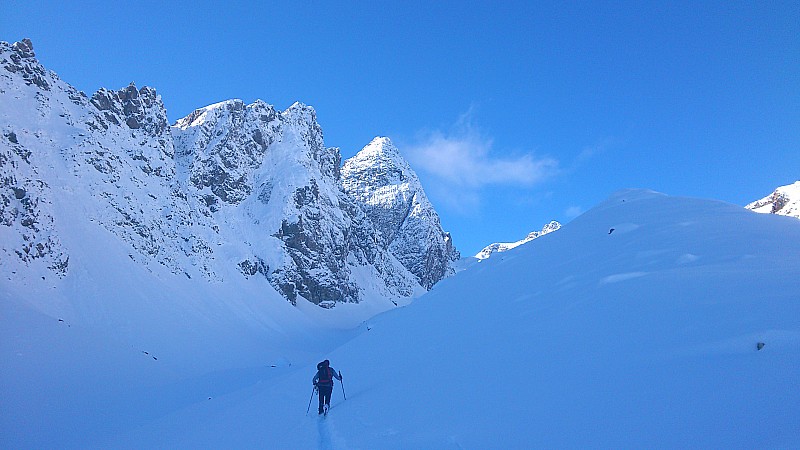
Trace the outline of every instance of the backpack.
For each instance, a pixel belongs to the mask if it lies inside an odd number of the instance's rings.
[[[318,385],[323,385],[325,386],[333,384],[332,378],[333,380],[332,370],[323,362],[317,365],[318,369],[317,376],[318,381]]]

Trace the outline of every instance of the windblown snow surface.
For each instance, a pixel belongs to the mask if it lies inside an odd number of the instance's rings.
[[[409,306],[382,314],[350,332],[324,334],[309,324],[305,345],[254,334],[252,345],[241,345],[242,339],[218,342],[236,322],[217,324],[214,316],[203,317],[221,332],[208,335],[201,326],[178,326],[171,346],[163,343],[175,314],[153,319],[167,330],[140,348],[109,330],[60,323],[3,289],[2,316],[2,424],[0,448],[102,447],[107,448],[683,448],[749,448],[798,447],[800,441],[800,223],[794,218],[758,214],[723,202],[672,197],[648,191],[623,191],[553,233],[487,260],[445,280]],[[313,409],[306,415],[315,363],[325,357],[343,374],[345,386],[335,385],[331,413],[321,419]],[[188,321],[198,320],[192,293],[175,284],[171,312],[183,305]],[[222,355],[218,362],[203,353],[197,339]],[[111,295],[81,284],[84,297]],[[131,283],[145,282],[143,274],[119,273]],[[220,290],[217,295],[238,298],[252,294]],[[304,330],[298,318],[287,329]],[[276,309],[275,317],[294,317]],[[155,304],[146,311],[158,315]],[[246,301],[239,310],[246,317]]]

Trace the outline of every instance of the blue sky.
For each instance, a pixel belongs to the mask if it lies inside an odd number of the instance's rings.
[[[252,101],[259,98],[282,109],[299,100],[315,107],[327,145],[340,147],[344,158],[351,156],[377,135],[390,137],[411,162],[462,254],[473,254],[492,241],[515,241],[552,219],[566,222],[621,188],[644,187],[679,196],[714,198],[742,205],[769,194],[774,188],[800,179],[800,2],[570,2],[562,6],[547,2],[294,2],[49,2],[5,0],[0,20],[0,40],[13,41],[30,36],[40,61],[87,94],[101,87],[120,88],[131,82],[155,87],[164,99],[171,122],[202,106],[231,98]]]

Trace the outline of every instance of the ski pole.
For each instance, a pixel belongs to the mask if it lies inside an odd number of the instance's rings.
[[[310,406],[313,399],[314,392],[315,392],[317,388],[316,385],[312,388],[312,391],[308,406],[306,415],[310,410]]]
[[[342,388],[344,399],[345,401],[346,399],[346,394],[344,389],[342,375],[341,376],[341,371],[339,371],[340,384]]]

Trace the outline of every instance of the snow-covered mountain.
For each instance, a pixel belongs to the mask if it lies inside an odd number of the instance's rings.
[[[191,197],[206,217],[237,218],[235,222],[226,219],[225,228],[236,232],[226,240],[235,240],[245,226],[254,229],[244,235],[257,234],[246,240],[253,253],[242,262],[247,275],[263,274],[293,303],[300,296],[316,304],[330,308],[337,302],[356,302],[365,296],[389,298],[410,297],[420,288],[415,279],[390,253],[376,231],[376,225],[341,188],[339,183],[341,157],[338,149],[325,147],[313,108],[297,103],[281,113],[260,100],[248,106],[239,100],[231,100],[199,109],[177,122],[173,130],[177,151],[177,161]]]
[[[546,237],[515,248],[446,279],[418,301],[370,320],[349,336],[319,338],[337,349],[283,346],[283,358],[267,358],[250,346],[226,346],[239,360],[222,365],[174,329],[171,340],[134,348],[116,339],[118,332],[59,322],[11,296],[0,301],[0,389],[4,411],[0,416],[0,446],[10,448],[220,448],[624,448],[796,448],[800,443],[800,390],[795,388],[800,359],[800,224],[795,218],[756,214],[725,202],[671,197],[642,189],[620,192]],[[306,413],[316,362],[326,358],[344,377],[344,386],[335,385],[331,413],[325,419]],[[195,292],[183,292],[190,280],[184,279],[173,294],[182,303],[192,304]],[[225,335],[203,333],[205,347]],[[219,292],[228,301],[236,300],[239,292]],[[119,270],[140,267],[132,262]]]
[[[530,233],[523,239],[515,242],[507,243],[494,243],[487,246],[475,255],[474,257],[479,260],[483,260],[489,258],[495,253],[504,252],[517,247],[549,233],[559,230],[561,228],[561,224],[556,221],[551,221],[542,228],[541,231],[534,231]]]
[[[800,180],[795,183],[777,188],[773,193],[761,199],[747,205],[746,208],[760,213],[775,214],[800,218]]]
[[[161,97],[150,87],[137,88],[134,84],[117,91],[101,89],[89,98],[40,65],[28,39],[14,44],[0,43],[0,200],[2,273],[67,278],[73,271],[81,241],[111,232],[125,256],[153,272],[156,265],[202,284],[238,281],[261,277],[294,305],[301,299],[328,308],[345,303],[371,303],[369,314],[406,302],[452,272],[450,266],[455,250],[418,182],[405,188],[414,198],[408,217],[399,224],[379,222],[384,218],[342,185],[364,185],[371,180],[359,180],[357,173],[342,181],[339,149],[326,147],[313,108],[297,103],[282,112],[259,100],[249,105],[235,99],[200,108],[170,127]],[[397,152],[395,161],[408,179],[417,179]],[[369,161],[357,158],[362,171],[370,172]],[[80,229],[84,235],[67,236]]]
[[[342,188],[366,213],[370,220],[374,223],[391,253],[414,275],[422,286],[429,289],[441,279],[453,273],[452,264],[461,257],[454,247],[450,235],[442,230],[437,213],[425,195],[418,177],[388,138],[377,137],[357,154],[346,161],[341,170]]]

